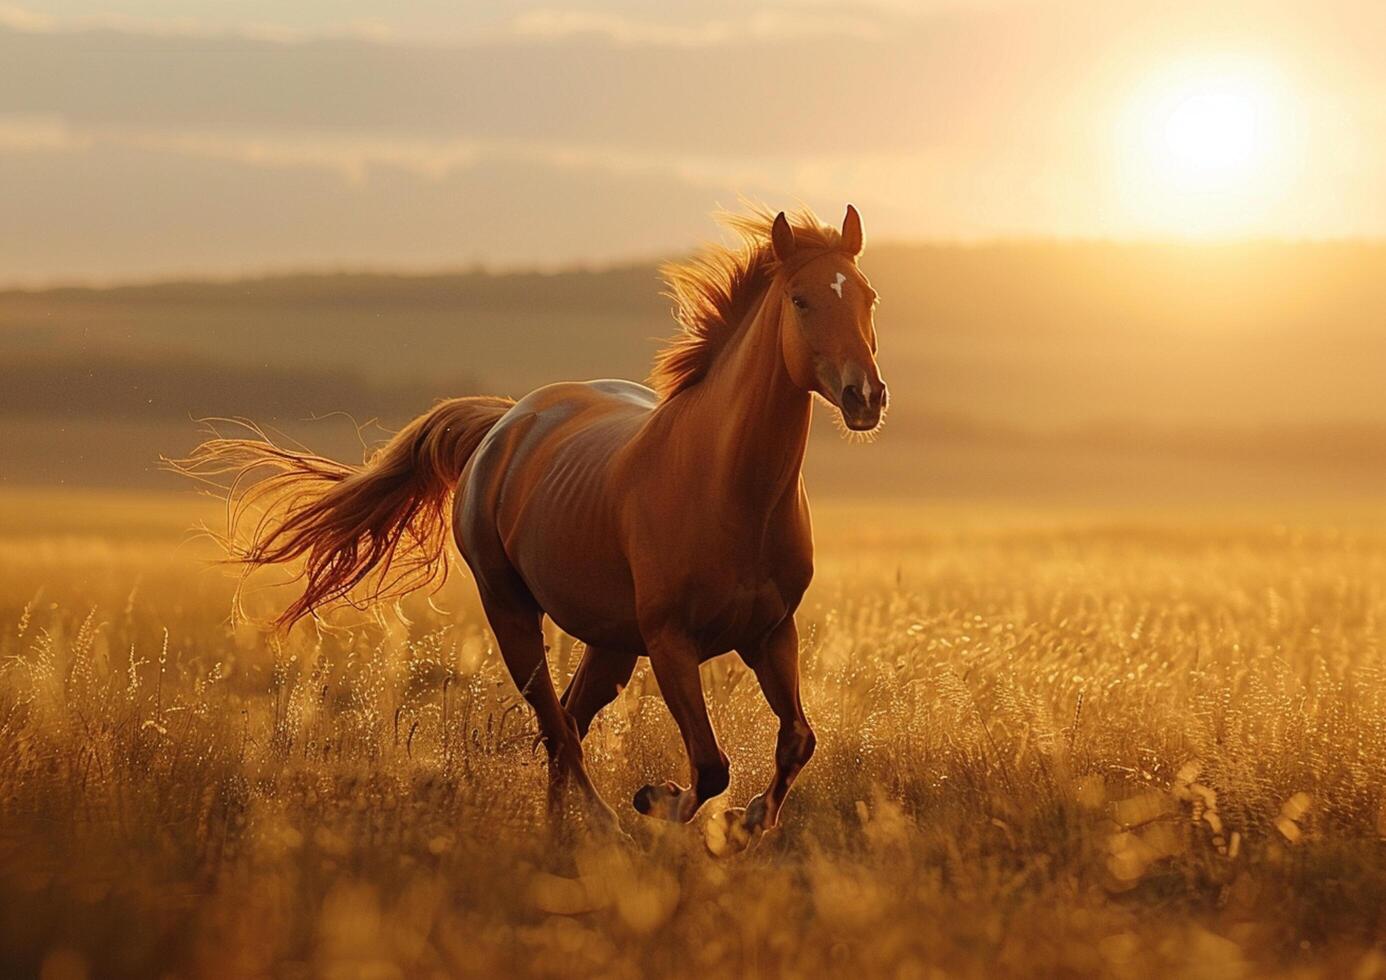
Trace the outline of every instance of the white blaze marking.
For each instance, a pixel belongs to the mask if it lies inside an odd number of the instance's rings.
[[[834,282],[829,285],[835,292],[839,299],[843,298],[843,285],[846,280],[846,276],[842,273],[838,271]]]

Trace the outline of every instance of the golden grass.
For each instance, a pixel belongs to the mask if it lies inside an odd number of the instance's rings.
[[[805,696],[820,750],[788,802],[782,829],[742,856],[709,857],[701,829],[656,826],[630,811],[628,797],[644,782],[685,775],[680,742],[645,669],[595,725],[587,750],[594,776],[636,839],[631,849],[554,840],[544,827],[542,754],[533,753],[532,721],[503,672],[466,581],[443,593],[446,612],[415,606],[412,626],[319,637],[305,628],[278,651],[251,629],[227,625],[232,579],[198,568],[194,550],[176,543],[191,508],[154,501],[62,502],[63,519],[24,516],[37,500],[5,495],[0,511],[0,974],[221,976],[774,975],[994,976],[999,975],[1386,975],[1386,664],[1386,528],[1358,518],[1283,526],[1255,517],[1090,517],[848,506],[819,512],[820,574],[803,612]],[[706,668],[710,710],[734,769],[726,804],[741,805],[770,778],[774,723],[747,671],[728,659]],[[571,644],[554,636],[555,672],[572,670]]]

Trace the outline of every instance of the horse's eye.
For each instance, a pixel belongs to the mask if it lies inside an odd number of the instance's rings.
[[[796,295],[792,297],[792,302],[795,307],[800,310],[803,311],[808,309],[808,302],[803,296]]]

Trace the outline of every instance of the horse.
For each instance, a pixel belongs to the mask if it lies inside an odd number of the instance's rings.
[[[622,379],[555,383],[519,398],[462,397],[445,400],[401,430],[363,466],[350,466],[262,438],[210,438],[173,467],[200,479],[231,475],[227,556],[246,570],[291,562],[303,592],[275,621],[280,629],[366,588],[368,603],[397,597],[448,575],[448,530],[471,573],[507,671],[535,714],[548,761],[550,806],[558,813],[574,787],[587,815],[618,831],[617,817],[596,791],[584,766],[582,744],[595,715],[626,686],[640,657],[646,657],[687,751],[690,778],[640,788],[633,807],[647,816],[685,823],[730,784],[729,762],[709,721],[699,665],[734,649],[753,672],[779,723],[773,779],[747,806],[723,813],[729,838],[743,842],[776,826],[789,789],[814,753],[816,740],[800,699],[797,609],[813,574],[813,530],[802,470],[815,397],[825,399],[852,433],[875,433],[882,425],[889,398],[876,361],[875,292],[857,264],[864,243],[860,215],[850,204],[840,230],[822,225],[809,211],[722,215],[742,240],[741,247],[708,246],[688,260],[661,268],[682,330],[658,353],[648,387]],[[541,623],[544,615],[586,647],[561,697],[550,674]],[[247,541],[237,525],[250,510],[259,513]]]

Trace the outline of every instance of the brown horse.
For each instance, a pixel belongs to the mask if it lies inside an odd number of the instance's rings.
[[[800,702],[795,612],[814,571],[810,512],[801,474],[814,394],[829,400],[852,431],[874,431],[881,423],[888,398],[875,361],[874,291],[856,265],[863,241],[858,213],[849,205],[841,232],[821,226],[809,213],[728,217],[745,241],[743,250],[711,248],[688,263],[664,269],[684,331],[658,357],[649,387],[618,379],[548,385],[519,400],[462,397],[445,401],[401,431],[363,467],[352,467],[256,439],[213,439],[174,466],[193,476],[234,475],[228,546],[247,568],[301,560],[304,592],[278,620],[282,627],[365,584],[372,600],[396,595],[446,576],[448,525],[475,580],[506,666],[535,713],[550,763],[551,803],[568,784],[580,788],[591,814],[615,821],[584,771],[582,741],[595,715],[626,685],[640,656],[648,656],[662,694],[679,728],[691,763],[690,784],[645,785],[633,802],[641,813],[684,822],[729,784],[729,763],[709,722],[698,667],[704,660],[735,649],[752,670],[779,722],[774,779],[744,810],[728,810],[727,830],[739,842],[776,824],[789,787],[814,752],[815,738]],[[545,614],[587,648],[561,698],[551,680],[541,625]],[[237,517],[265,506],[246,543],[238,543]],[[268,465],[275,472],[256,483],[242,480]]]

